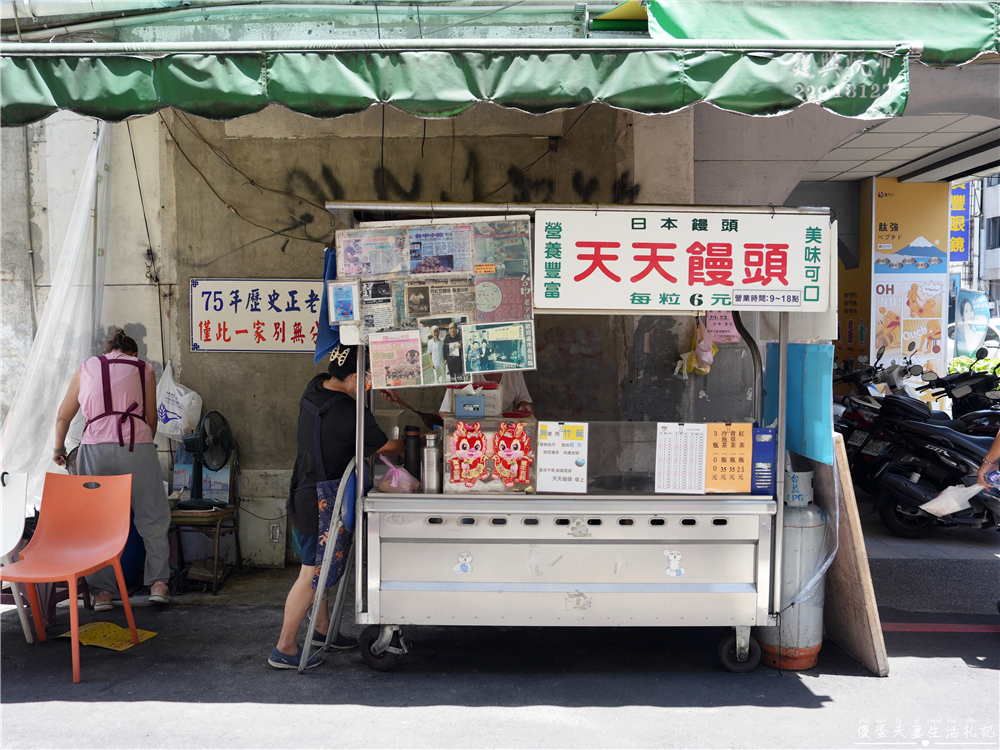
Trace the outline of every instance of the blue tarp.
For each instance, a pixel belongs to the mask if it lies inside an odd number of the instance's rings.
[[[833,464],[832,383],[833,359],[833,346],[824,344],[789,344],[786,393],[786,430],[785,449],[826,464]],[[764,425],[771,425],[777,420],[780,362],[779,344],[771,343],[766,346],[766,364],[764,384]]]

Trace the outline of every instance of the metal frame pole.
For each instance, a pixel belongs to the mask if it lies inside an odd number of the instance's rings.
[[[365,588],[363,578],[363,562],[367,547],[363,513],[365,465],[364,450],[365,426],[365,396],[366,348],[364,343],[358,343],[357,373],[359,393],[356,393],[356,449],[355,464],[356,470],[355,493],[355,543],[354,547],[355,561],[355,607],[356,615],[360,615],[366,611]]]
[[[773,613],[780,613],[781,607],[783,524],[785,469],[786,405],[789,326],[789,312],[780,312],[779,317],[779,374],[777,420],[777,445],[775,469],[776,473],[776,504],[772,580]]]

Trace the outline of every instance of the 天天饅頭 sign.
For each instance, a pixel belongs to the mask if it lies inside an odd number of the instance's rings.
[[[715,209],[667,209],[624,211],[536,211],[534,242],[535,272],[534,303],[537,310],[568,311],[611,311],[632,314],[664,314],[695,310],[725,310],[822,312],[828,309],[830,275],[836,258],[833,232],[826,212],[791,212],[767,208],[759,211]]]

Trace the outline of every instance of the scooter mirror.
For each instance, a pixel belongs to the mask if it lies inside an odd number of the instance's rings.
[[[922,372],[921,379],[925,382],[933,382],[938,379],[936,374],[932,371]]]
[[[860,364],[865,365],[868,363],[869,359],[867,355],[862,355],[858,357],[858,361]]]
[[[961,398],[968,395],[972,392],[972,386],[965,385],[957,388],[951,393],[952,398]]]
[[[884,345],[878,349],[876,355],[876,362],[880,361],[884,354],[885,350],[885,346]]]
[[[1000,390],[993,390],[989,391],[985,394],[988,399],[992,401],[1000,401]]]
[[[988,350],[984,347],[983,347],[976,351],[976,360],[978,361],[987,358],[988,354]]]
[[[923,373],[923,368],[919,365],[911,365],[909,369],[910,375],[914,377],[919,376]]]

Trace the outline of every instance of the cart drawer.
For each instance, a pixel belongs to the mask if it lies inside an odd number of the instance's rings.
[[[722,583],[755,583],[757,567],[757,545],[753,543],[616,544],[568,543],[494,543],[478,540],[461,541],[398,542],[383,538],[381,545],[381,590],[388,590],[397,582],[449,582],[463,587],[467,584],[490,584],[499,590],[509,583],[574,585],[583,583],[657,585],[656,591],[680,590],[689,584]]]
[[[751,591],[716,591],[664,593],[640,593],[607,591],[591,587],[579,590],[543,591],[532,592],[507,591],[503,593],[463,591],[384,591],[381,596],[381,621],[396,624],[437,625],[580,626],[630,626],[634,627],[697,626],[752,626],[766,623],[766,617],[758,621],[757,594]]]

